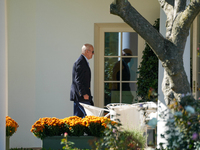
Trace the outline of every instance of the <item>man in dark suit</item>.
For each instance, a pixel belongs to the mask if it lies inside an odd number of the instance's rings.
[[[91,59],[94,54],[94,49],[92,45],[90,44],[84,44],[82,48],[82,52],[81,56],[77,59],[73,66],[72,77],[72,82],[70,96],[70,100],[73,101],[74,101],[74,115],[77,116],[84,118],[86,115],[84,108],[79,104],[79,102],[84,103],[90,105],[94,105],[91,94],[90,86],[91,78],[91,73],[88,60]]]

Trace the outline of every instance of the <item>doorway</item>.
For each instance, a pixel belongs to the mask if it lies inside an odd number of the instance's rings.
[[[145,42],[134,30],[125,23],[108,24],[95,24],[95,53],[94,58],[95,56],[95,60],[94,85],[95,89],[94,90],[94,101],[96,106],[103,107],[110,103],[133,103],[136,98],[137,82],[137,76],[138,78],[137,69],[139,66],[141,59],[142,51],[144,50]]]

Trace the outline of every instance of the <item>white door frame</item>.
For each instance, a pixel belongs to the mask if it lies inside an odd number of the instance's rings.
[[[104,33],[107,32],[135,32],[130,26],[125,23],[95,23],[94,28],[94,45],[95,49],[94,62],[94,100],[95,106],[102,107],[104,107],[104,83],[101,81],[104,81],[104,64],[102,61],[104,60],[102,59],[104,56]],[[142,51],[144,50],[145,46],[145,42],[138,34],[138,68],[139,66],[141,61]]]
[[[193,87],[192,88],[192,92],[194,96],[195,100],[196,99],[198,98],[197,91],[198,91],[197,88],[200,88],[200,83],[198,83],[198,80],[199,80],[198,77],[198,73],[199,75],[197,67],[200,67],[200,64],[198,64],[197,53],[197,49],[199,44],[198,41],[199,40],[198,37],[198,32],[199,32],[198,30],[200,30],[200,26],[199,29],[198,28],[198,15],[193,22],[193,40],[192,42],[193,46],[192,50],[193,50],[192,68],[193,66],[192,70],[193,74],[192,76],[192,80],[193,84],[192,82]]]

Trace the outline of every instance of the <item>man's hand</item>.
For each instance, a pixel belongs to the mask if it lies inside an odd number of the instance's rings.
[[[89,95],[86,94],[84,95],[83,96],[85,100],[89,100]]]

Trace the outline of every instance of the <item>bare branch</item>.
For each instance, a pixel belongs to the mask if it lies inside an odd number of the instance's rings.
[[[174,0],[159,0],[157,1],[161,4],[160,5],[165,13],[167,17],[166,24],[166,38],[169,39],[171,38],[171,31],[174,18]]]
[[[124,12],[122,11],[123,12],[117,11],[123,8],[126,8],[126,5],[130,3],[126,1],[128,0],[114,0],[114,1],[110,6],[110,10],[111,14],[112,14],[120,16],[121,15],[119,14]]]
[[[186,28],[190,28],[190,27],[193,21],[200,11],[200,0],[192,0],[191,3],[190,3],[182,14],[180,19],[183,20],[184,24],[183,28],[184,27]]]
[[[167,14],[168,10],[171,10],[171,8],[173,12],[174,2],[174,0],[158,0],[158,2],[159,2],[161,7],[162,7],[164,11],[167,11],[166,14]]]
[[[124,0],[116,0],[116,3],[112,3],[110,6],[110,10],[111,14],[114,14],[119,16],[139,34],[152,48],[156,54],[157,55],[163,55],[163,48],[165,40],[163,36],[144,18],[135,8],[133,8],[129,2]]]
[[[177,35],[172,37],[174,38],[172,40],[175,45],[180,47],[184,47],[186,45],[182,45],[183,42],[181,41],[186,41],[186,39],[189,33],[189,30],[193,21],[200,11],[200,0],[192,0],[192,1],[183,12],[179,13],[175,20],[174,20],[172,32],[173,35]]]
[[[174,9],[174,16],[178,15],[176,14],[183,11],[184,11],[186,6],[186,0],[175,0]]]

